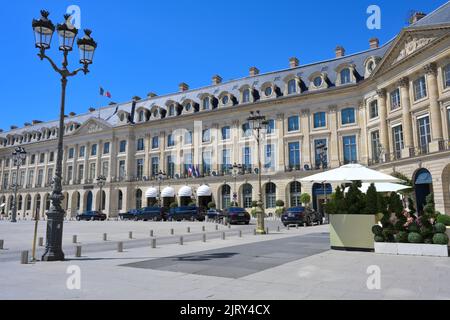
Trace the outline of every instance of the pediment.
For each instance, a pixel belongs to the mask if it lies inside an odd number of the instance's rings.
[[[74,133],[74,135],[83,134],[90,134],[97,133],[102,131],[111,129],[112,127],[110,124],[102,119],[94,118],[90,118],[79,127]]]
[[[434,27],[436,28],[416,29],[404,29],[394,41],[375,71],[372,75],[383,73],[410,59],[414,56],[432,47],[446,37],[450,35],[450,27]]]

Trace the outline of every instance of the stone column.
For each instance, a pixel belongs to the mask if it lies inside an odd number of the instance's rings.
[[[286,167],[285,159],[284,132],[284,113],[280,113],[276,115],[276,136],[277,142],[276,140],[277,156],[277,163],[275,168],[277,172],[284,172],[284,171]]]
[[[103,174],[102,171],[102,163],[101,158],[102,148],[101,148],[103,141],[101,140],[99,140],[97,144],[97,148],[96,165],[96,177],[94,177],[94,183],[96,183],[96,178]]]
[[[358,124],[361,129],[361,133],[359,141],[359,148],[358,146],[359,154],[360,163],[368,165],[369,155],[369,150],[368,146],[369,141],[367,131],[366,114],[366,110],[365,106],[364,101],[358,101]]]
[[[219,154],[219,149],[218,145],[219,141],[219,124],[215,123],[214,123],[211,128],[212,145],[213,145],[212,156],[212,164],[211,168],[213,172],[214,171],[219,172],[220,168],[219,164],[221,161]]]
[[[339,157],[339,143],[337,129],[337,106],[332,104],[329,108],[329,122],[330,132],[331,132],[329,141],[328,145],[329,153],[329,164],[332,168],[336,168],[340,166]]]
[[[144,138],[144,153],[145,151],[144,158],[144,168],[143,175],[147,177],[150,177],[150,158],[149,153],[151,149],[151,139],[150,134],[146,134]]]
[[[117,179],[117,140],[113,133],[110,144],[110,149],[109,168],[109,174],[106,180],[110,182],[113,177]]]
[[[435,63],[430,63],[424,67],[427,77],[427,81],[428,93],[429,97],[431,122],[432,136],[432,141],[430,144],[430,152],[435,152],[440,150],[440,144],[442,143],[443,137],[442,122],[440,109],[439,104],[439,95],[437,79],[437,69]]]
[[[301,164],[307,165],[311,168],[313,167],[311,161],[311,154],[310,131],[310,121],[309,117],[310,115],[310,111],[309,109],[305,109],[301,111],[301,122],[300,120],[301,131],[303,134],[303,138],[301,148],[302,151],[301,156],[301,160],[302,158]]]
[[[89,178],[90,173],[89,162],[88,162],[90,151],[90,143],[88,142],[85,146],[84,163],[84,167],[83,180],[85,180],[81,183],[86,184],[86,182],[90,177]]]
[[[166,142],[166,133],[163,131],[161,131],[159,136],[159,140],[160,158],[160,164],[159,166],[161,171],[167,173],[166,168],[165,154]]]
[[[378,100],[378,109],[380,125],[379,124],[380,132],[380,142],[384,155],[384,161],[389,161],[390,157],[389,136],[389,132],[387,123],[387,119],[386,96],[386,90],[384,89],[377,90]],[[383,157],[383,153],[381,156]]]
[[[412,156],[414,148],[413,136],[412,129],[412,119],[410,111],[411,105],[410,101],[409,88],[409,78],[403,76],[398,82],[398,86],[400,87],[400,91],[402,111],[402,124],[404,144],[404,148],[402,151],[402,158],[407,158]]]
[[[126,179],[129,181],[131,178],[136,176],[136,160],[135,156],[136,152],[136,140],[134,135],[135,134],[131,132],[128,136],[127,142],[126,159]]]
[[[240,152],[239,151],[239,121],[237,120],[233,120],[231,128],[231,136],[233,149],[232,152],[232,163],[238,163],[236,164],[242,163],[242,162],[239,157]]]

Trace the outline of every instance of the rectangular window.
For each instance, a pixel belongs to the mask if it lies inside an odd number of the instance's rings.
[[[393,143],[394,143],[393,147],[394,151],[394,156],[397,158],[395,159],[400,159],[401,157],[401,151],[404,147],[403,138],[402,125],[398,125],[392,128],[393,138]]]
[[[430,121],[428,116],[421,118],[417,120],[418,124],[419,138],[419,146],[422,153],[428,153],[429,149],[428,148],[429,143],[431,142],[431,138]]]
[[[159,137],[157,136],[153,136],[152,139],[152,149],[156,149],[159,148]]]
[[[189,173],[189,168],[192,168],[193,160],[193,158],[192,153],[185,153],[184,156],[184,163],[183,167],[184,171],[184,175],[188,175]]]
[[[97,154],[97,144],[93,144],[91,147],[91,156],[96,156]]]
[[[43,176],[44,172],[41,168],[39,171],[38,169],[37,185],[39,187],[41,187],[43,182]]]
[[[230,133],[230,127],[228,126],[224,126],[226,127],[222,127],[221,131],[222,135],[222,140],[229,140],[231,136]]]
[[[314,114],[314,128],[318,128],[325,127],[326,125],[326,113],[324,112],[318,112]]]
[[[204,129],[202,135],[202,142],[207,143],[205,142],[210,142],[210,129]]]
[[[273,153],[274,147],[272,144],[267,144],[266,146],[265,144],[264,155],[264,168],[269,169],[273,169],[274,167],[274,157]]]
[[[317,139],[315,140],[314,140],[315,160],[315,165],[317,169],[323,168],[327,168],[327,140],[325,139]]]
[[[391,109],[392,110],[394,110],[400,108],[401,106],[400,89],[398,88],[396,89],[390,93]]]
[[[8,189],[9,181],[8,182],[9,178],[9,173],[5,173],[3,177],[3,189]]]
[[[167,145],[168,147],[172,147],[175,146],[175,142],[173,134],[169,134],[167,137]]]
[[[127,142],[126,140],[122,140],[121,142],[120,140],[119,147],[119,152],[122,153],[126,152],[126,148]]]
[[[124,179],[125,177],[126,172],[125,169],[125,160],[120,160],[119,163],[119,177],[120,179]]]
[[[95,163],[91,163],[89,167],[89,178],[90,180],[94,180],[96,177],[96,165]]]
[[[69,159],[73,159],[74,157],[74,148],[70,148],[68,153],[68,157]]]
[[[46,154],[42,153],[41,152],[39,162],[42,163],[44,163],[45,159],[45,155]]]
[[[30,164],[35,164],[35,155],[33,155],[35,154],[31,155]],[[8,162],[8,167],[9,165],[9,160]]]
[[[449,64],[445,66],[443,70],[444,82],[444,88],[449,88],[450,86],[450,64]]]
[[[109,162],[105,161],[102,164],[102,174],[104,177],[108,177],[109,175]]]
[[[152,176],[157,176],[159,172],[159,157],[152,157],[151,162],[151,172]]]
[[[292,142],[288,144],[289,158],[289,168],[296,170],[299,170],[300,168],[300,143],[298,142]]]
[[[251,148],[247,146],[243,148],[243,169],[246,171],[248,171],[252,169],[251,160]]]
[[[231,167],[231,150],[229,149],[223,149],[222,152],[222,171],[225,173],[229,173],[229,171]]]
[[[85,157],[85,146],[81,146],[80,149],[79,157],[81,157],[79,158]]]
[[[355,123],[355,109],[353,108],[346,108],[341,111],[341,121],[342,125],[352,124]]]
[[[142,159],[137,159],[136,162],[136,176],[138,179],[142,179],[143,178],[144,164],[144,160]]]
[[[9,167],[10,161],[10,159],[6,159],[5,162],[5,167]]]
[[[242,124],[242,129],[243,137],[250,137],[252,134],[252,130],[250,126],[250,123],[246,122],[247,123]]]
[[[415,99],[416,101],[426,97],[427,95],[426,80],[425,76],[421,76],[421,77],[415,80],[413,84],[414,89],[414,93]]]
[[[67,182],[70,182],[72,180],[73,172],[73,168],[72,166],[68,166],[67,173]]]
[[[25,180],[25,176],[26,172],[25,171],[21,171],[20,174],[19,182],[19,186],[23,187]],[[51,170],[50,168],[49,170]]]
[[[378,117],[378,100],[375,100],[371,102],[369,108],[369,113],[370,119],[372,119]]]
[[[103,145],[103,154],[109,154],[110,150],[110,144],[109,142],[105,142]]]
[[[274,133],[275,127],[275,120],[272,119],[268,120],[268,122],[266,132],[267,134],[271,134]]]
[[[34,181],[34,171],[35,170],[31,169],[28,174],[28,179],[27,184],[30,188],[31,187]]]
[[[84,178],[84,165],[79,165],[78,175],[78,179],[80,179],[80,180]]]
[[[51,185],[51,184],[53,180],[53,168],[49,168],[47,172],[47,185]]]
[[[299,129],[299,117],[297,116],[290,116],[288,119],[288,132],[298,131]]]
[[[344,160],[345,165],[346,164],[353,163],[357,162],[356,138],[356,136],[344,136],[343,139]]]
[[[143,138],[139,138],[137,141],[137,151],[144,151],[144,140]]]
[[[192,143],[192,131],[189,131],[185,132],[185,145],[191,145]]]
[[[372,160],[374,163],[378,163],[380,159],[381,151],[380,138],[379,131],[375,131],[371,132],[371,146]]]
[[[54,152],[50,152],[49,157],[49,162],[53,162],[54,160]]]
[[[203,173],[205,174],[209,174],[211,171],[211,152],[209,151],[204,151],[202,154],[202,159]]]
[[[171,178],[173,178],[175,174],[175,165],[174,160],[172,155],[168,155],[167,158],[167,176]]]

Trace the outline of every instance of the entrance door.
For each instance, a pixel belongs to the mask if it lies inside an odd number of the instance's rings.
[[[426,203],[426,198],[432,191],[432,177],[430,173],[427,169],[421,169],[416,173],[415,183],[416,209],[419,214],[421,214]]]
[[[87,195],[86,210],[87,211],[92,211],[93,196],[91,191],[89,191]]]

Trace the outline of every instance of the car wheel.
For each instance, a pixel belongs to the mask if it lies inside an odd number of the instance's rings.
[[[80,217],[76,217],[76,220],[79,221],[82,219]]]
[[[248,224],[251,222],[247,221],[245,223],[246,225],[250,225]]]
[[[310,217],[307,217],[306,224],[308,226],[312,226],[313,224]]]

